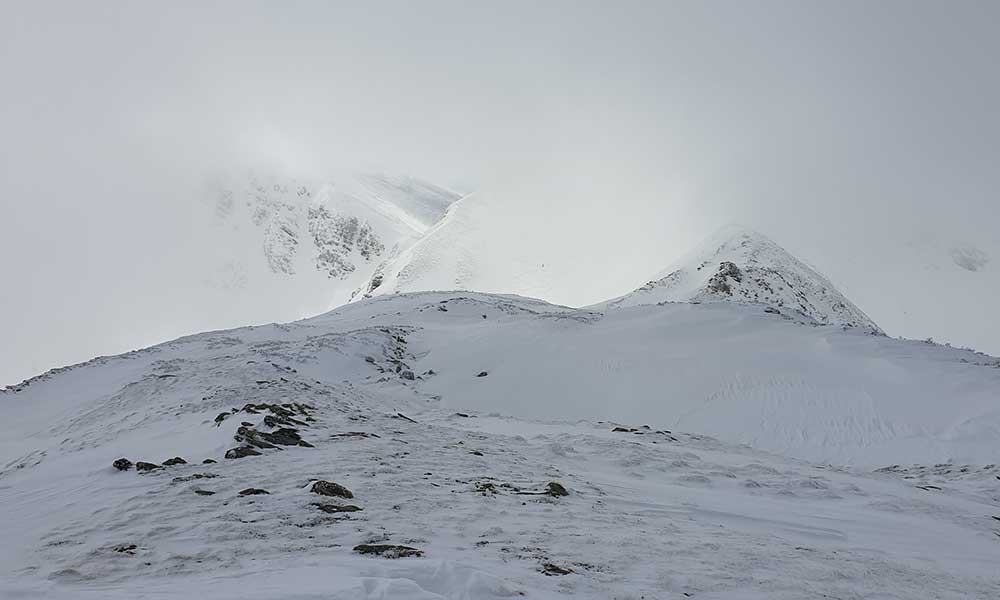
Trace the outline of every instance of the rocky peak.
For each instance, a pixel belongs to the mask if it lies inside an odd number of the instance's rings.
[[[643,286],[626,295],[601,305],[604,309],[667,302],[713,302],[726,301],[765,305],[797,312],[820,324],[833,324],[859,328],[878,334],[883,332],[868,316],[839,292],[829,280],[765,236],[749,229],[730,227],[714,235],[702,246]]]

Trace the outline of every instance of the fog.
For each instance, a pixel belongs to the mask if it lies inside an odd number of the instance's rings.
[[[588,282],[563,288],[555,299],[584,305],[638,286],[712,231],[733,221],[758,229],[821,270],[892,335],[937,338],[1000,354],[1000,326],[991,305],[1000,289],[1000,210],[996,191],[1000,182],[1000,69],[1000,5],[988,2],[620,2],[478,2],[204,2],[150,3],[6,2],[0,5],[0,220],[0,384],[12,383],[55,366],[139,347],[216,325],[204,312],[184,268],[205,249],[188,233],[198,226],[199,186],[214,169],[249,164],[320,177],[332,169],[372,169],[411,174],[460,190],[504,189],[510,198],[504,223],[548,219],[552,225],[511,232],[511,243],[534,243],[540,257],[576,255]],[[972,248],[987,259],[971,271],[952,260],[956,251]]]

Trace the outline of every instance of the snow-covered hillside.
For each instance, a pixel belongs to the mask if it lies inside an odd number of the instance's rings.
[[[873,333],[882,333],[881,329],[864,313],[834,287],[826,278],[763,235],[743,227],[727,227],[714,235],[700,247],[635,291],[598,306],[612,308],[667,302],[713,302],[724,301],[761,304],[798,312],[822,324],[834,324],[860,328]]]
[[[471,293],[417,293],[375,298],[295,323],[199,334],[136,352],[60,369],[0,393],[5,418],[0,425],[0,596],[62,598],[507,598],[994,598],[1000,596],[1000,407],[1000,361],[984,355],[815,323],[796,314],[733,303],[642,305],[604,311],[571,309],[524,298]]]
[[[358,174],[340,174],[331,181],[298,179],[250,171],[247,175],[220,177],[211,183],[209,197],[214,216],[211,235],[222,239],[211,247],[216,254],[207,263],[206,281],[215,288],[229,290],[236,296],[259,296],[271,290],[287,296],[290,287],[298,296],[311,298],[312,311],[299,309],[291,316],[268,309],[263,320],[287,319],[315,314],[346,302],[364,286],[380,264],[397,256],[435,225],[459,196],[451,191],[413,178]]]
[[[601,249],[600,244],[587,242],[587,247],[565,243],[566,232],[573,231],[578,241],[582,231],[600,233],[601,229],[593,225],[593,214],[567,212],[545,195],[560,193],[554,190],[512,189],[499,184],[470,194],[454,204],[443,219],[414,245],[391,260],[374,275],[361,298],[394,293],[435,290],[470,290],[495,293],[510,293],[577,305],[603,299],[634,284],[636,273],[627,268],[607,268],[619,262],[618,250],[626,257],[635,251],[628,247]]]

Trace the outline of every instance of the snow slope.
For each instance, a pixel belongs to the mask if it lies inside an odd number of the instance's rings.
[[[999,361],[980,354],[815,324],[756,306],[725,303],[627,307],[604,312],[572,309],[525,298],[469,293],[421,293],[374,298],[301,322],[199,334],[128,354],[57,370],[0,393],[5,418],[0,425],[0,598],[509,598],[996,598],[1000,591]],[[234,460],[226,452],[289,429],[310,446],[282,446]],[[402,544],[424,554],[395,560],[362,555],[358,544]],[[188,462],[140,474],[111,467],[120,456],[159,463],[174,455]],[[310,492],[317,479],[339,482],[354,494],[347,500]],[[316,504],[358,506],[357,512],[324,512]],[[553,481],[566,488],[567,495],[551,494]],[[252,487],[268,494],[240,495]]]
[[[229,291],[234,298],[270,296],[275,290],[286,299],[285,311],[280,301],[260,312],[261,317],[249,321],[287,320],[321,312],[347,302],[368,280],[379,265],[413,244],[441,219],[458,194],[415,178],[349,173],[336,174],[332,179],[305,180],[251,171],[244,175],[220,177],[211,184],[209,194],[214,226],[209,234],[217,241],[209,247],[210,257],[204,261],[206,282],[215,289]],[[286,302],[289,295],[300,300]]]
[[[824,277],[765,236],[746,228],[731,226],[716,233],[700,247],[635,291],[598,306],[611,308],[668,302],[709,302],[728,301],[768,305],[797,311],[821,324],[837,324],[881,334],[881,330],[873,321],[842,294]]]
[[[566,243],[566,239],[580,239],[581,233],[594,230],[595,214],[582,211],[576,214],[560,209],[560,203],[547,203],[545,194],[535,190],[497,186],[472,193],[453,204],[444,218],[414,245],[389,261],[373,275],[361,298],[394,293],[435,290],[471,290],[496,293],[514,293],[559,303],[576,302],[582,297],[588,302],[608,297],[610,290],[627,289],[634,281],[634,274],[622,273],[622,269],[606,268],[623,259],[613,250],[599,250],[599,244],[590,244],[585,248]],[[601,261],[595,265],[591,260],[597,252]],[[628,248],[621,248],[624,257],[632,251]],[[567,192],[548,190],[552,194]]]

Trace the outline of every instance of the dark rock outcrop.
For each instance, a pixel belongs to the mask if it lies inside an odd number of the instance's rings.
[[[174,457],[162,462],[163,466],[172,466],[176,465],[187,464],[187,463],[183,458],[179,457]]]
[[[555,497],[560,497],[567,496],[570,494],[563,485],[557,482],[552,481],[547,484],[547,489],[546,494]]]
[[[145,472],[161,468],[160,466],[155,464],[141,461],[137,461],[135,464],[136,471]]]
[[[542,574],[549,576],[557,576],[570,574],[574,572],[572,569],[564,567],[559,566],[552,563],[546,563],[542,565]]]
[[[245,446],[228,450],[225,455],[225,459],[236,459],[251,456],[258,456],[262,454],[259,451],[251,447]]]
[[[312,503],[313,506],[326,513],[340,513],[361,511],[363,509],[355,505],[342,505],[327,503]]]
[[[133,465],[131,461],[126,458],[121,458],[114,461],[113,465],[117,470],[124,471],[131,469]]]
[[[354,497],[353,493],[342,485],[332,482],[321,480],[314,482],[311,488],[311,492],[326,496],[347,498],[349,499]]]
[[[269,491],[257,488],[248,488],[240,491],[239,494],[240,496],[261,495],[269,495]]]
[[[242,426],[238,429],[234,439],[252,446],[266,449],[275,448],[280,445],[293,446],[314,447],[310,444],[302,440],[297,430],[290,428],[285,428],[279,429],[273,432],[267,432],[259,431],[251,427]]]
[[[418,557],[423,555],[423,551],[411,547],[399,545],[377,544],[362,544],[354,547],[354,551],[361,554],[375,555],[390,559],[409,557],[415,556]]]

